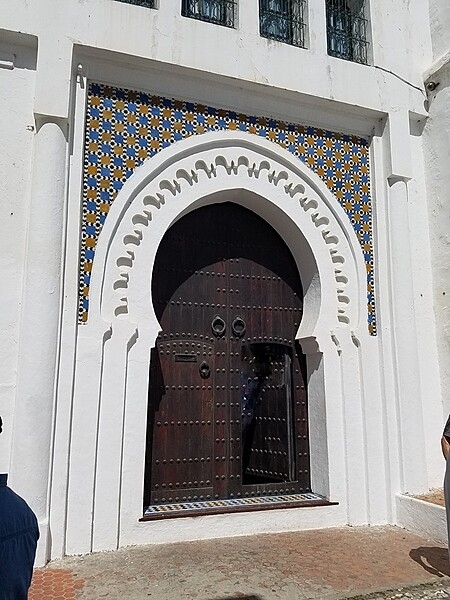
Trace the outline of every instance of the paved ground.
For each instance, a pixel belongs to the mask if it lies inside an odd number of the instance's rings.
[[[394,589],[382,592],[377,592],[368,594],[352,596],[349,600],[394,600],[401,599],[405,600],[409,599],[420,600],[436,600],[440,598],[450,598],[450,588],[448,582],[434,582],[432,583],[424,584],[417,586],[411,586]]]
[[[66,559],[53,563],[35,572],[29,600],[192,600],[306,600],[310,599],[331,600],[346,598],[378,600],[404,598],[424,599],[450,598],[450,571],[447,550],[439,545],[394,527],[350,528],[344,528],[292,533],[259,535],[237,538],[141,547]]]

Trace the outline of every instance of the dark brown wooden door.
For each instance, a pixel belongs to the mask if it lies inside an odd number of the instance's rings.
[[[307,407],[302,355],[294,340],[302,314],[302,289],[296,265],[285,243],[269,225],[250,211],[232,203],[224,203],[195,210],[174,224],[163,239],[156,257],[152,283],[153,301],[162,329],[151,357],[148,428],[144,504],[155,504],[310,491],[307,422]]]

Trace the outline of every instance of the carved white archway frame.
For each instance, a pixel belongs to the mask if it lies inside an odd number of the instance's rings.
[[[151,298],[151,273],[153,260],[162,237],[173,222],[191,210],[205,204],[232,199],[249,207],[272,224],[287,241],[297,262],[304,287],[305,297],[304,317],[297,338],[320,338],[319,333],[345,327],[355,330],[367,316],[365,267],[360,245],[346,213],[321,179],[292,154],[273,143],[252,134],[228,131],[207,133],[178,142],[144,163],[124,185],[113,204],[98,241],[90,290],[90,321],[102,320],[110,323],[124,319],[137,324],[148,331],[157,326]]]
[[[170,226],[186,213],[208,203],[237,202],[264,218],[285,240],[297,263],[304,291],[304,313],[297,336],[307,357],[308,377],[311,478],[313,491],[336,499],[340,503],[316,512],[289,512],[289,527],[306,527],[366,522],[365,485],[361,486],[364,450],[364,372],[373,373],[373,360],[365,367],[364,352],[374,345],[366,323],[366,271],[361,248],[346,213],[321,180],[298,159],[275,144],[253,135],[239,132],[213,132],[180,141],[143,163],[124,185],[113,204],[98,241],[91,280],[89,321],[78,327],[74,368],[65,543],[65,553],[72,554],[111,549],[130,544],[233,535],[236,515],[216,515],[194,521],[183,519],[141,524],[148,396],[150,353],[160,329],[152,304],[151,281],[154,260],[160,241]],[[260,522],[256,513],[239,521],[239,532],[279,531],[275,510]]]

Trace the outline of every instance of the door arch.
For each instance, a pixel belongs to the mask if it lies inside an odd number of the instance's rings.
[[[363,512],[361,473],[366,473],[361,450],[356,461],[354,448],[363,448],[364,405],[360,400],[362,387],[376,404],[380,398],[375,380],[379,367],[366,324],[366,268],[358,239],[344,210],[317,175],[287,151],[255,135],[236,131],[206,133],[177,142],[142,164],[126,182],[115,199],[99,237],[92,273],[88,323],[77,328],[77,345],[70,391],[71,438],[67,494],[66,547],[69,553],[83,553],[139,543],[181,540],[178,519],[146,528],[136,522],[142,514],[146,439],[150,353],[160,330],[152,301],[150,272],[161,240],[172,224],[196,207],[231,199],[253,211],[275,227],[289,246],[302,278],[304,297],[303,317],[296,337],[308,359],[308,373],[311,485],[317,495],[342,499],[340,506],[329,510],[334,515],[329,524],[345,524],[344,506]],[[209,519],[182,524],[195,530],[195,537],[219,537],[235,531],[235,520],[223,514],[214,530]],[[292,527],[323,527],[323,512],[291,511]],[[278,516],[271,519],[240,521],[242,534],[277,530]],[[353,495],[344,484],[351,472],[355,482]],[[342,436],[345,426],[352,436]],[[73,360],[70,351],[65,360]],[[63,421],[57,427],[64,431]]]
[[[296,264],[287,246],[271,226],[251,211],[235,203],[223,202],[194,210],[175,223],[163,237],[155,259],[152,281],[152,293],[155,312],[162,328],[151,356],[144,505],[239,498],[310,491],[307,405],[303,354],[294,339],[302,318],[303,292]]]

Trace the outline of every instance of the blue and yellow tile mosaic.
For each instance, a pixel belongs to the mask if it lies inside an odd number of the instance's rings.
[[[321,177],[345,210],[359,239],[367,268],[368,327],[371,334],[376,335],[372,231],[372,212],[370,192],[369,140],[358,137],[263,117],[249,116],[232,111],[179,100],[165,98],[141,92],[91,83],[88,91],[85,139],[79,317],[81,322],[87,321],[89,305],[89,285],[97,240],[110,208],[118,192],[137,167],[145,160],[171,144],[186,137],[214,130],[239,130],[263,137],[278,144],[295,155]]]

